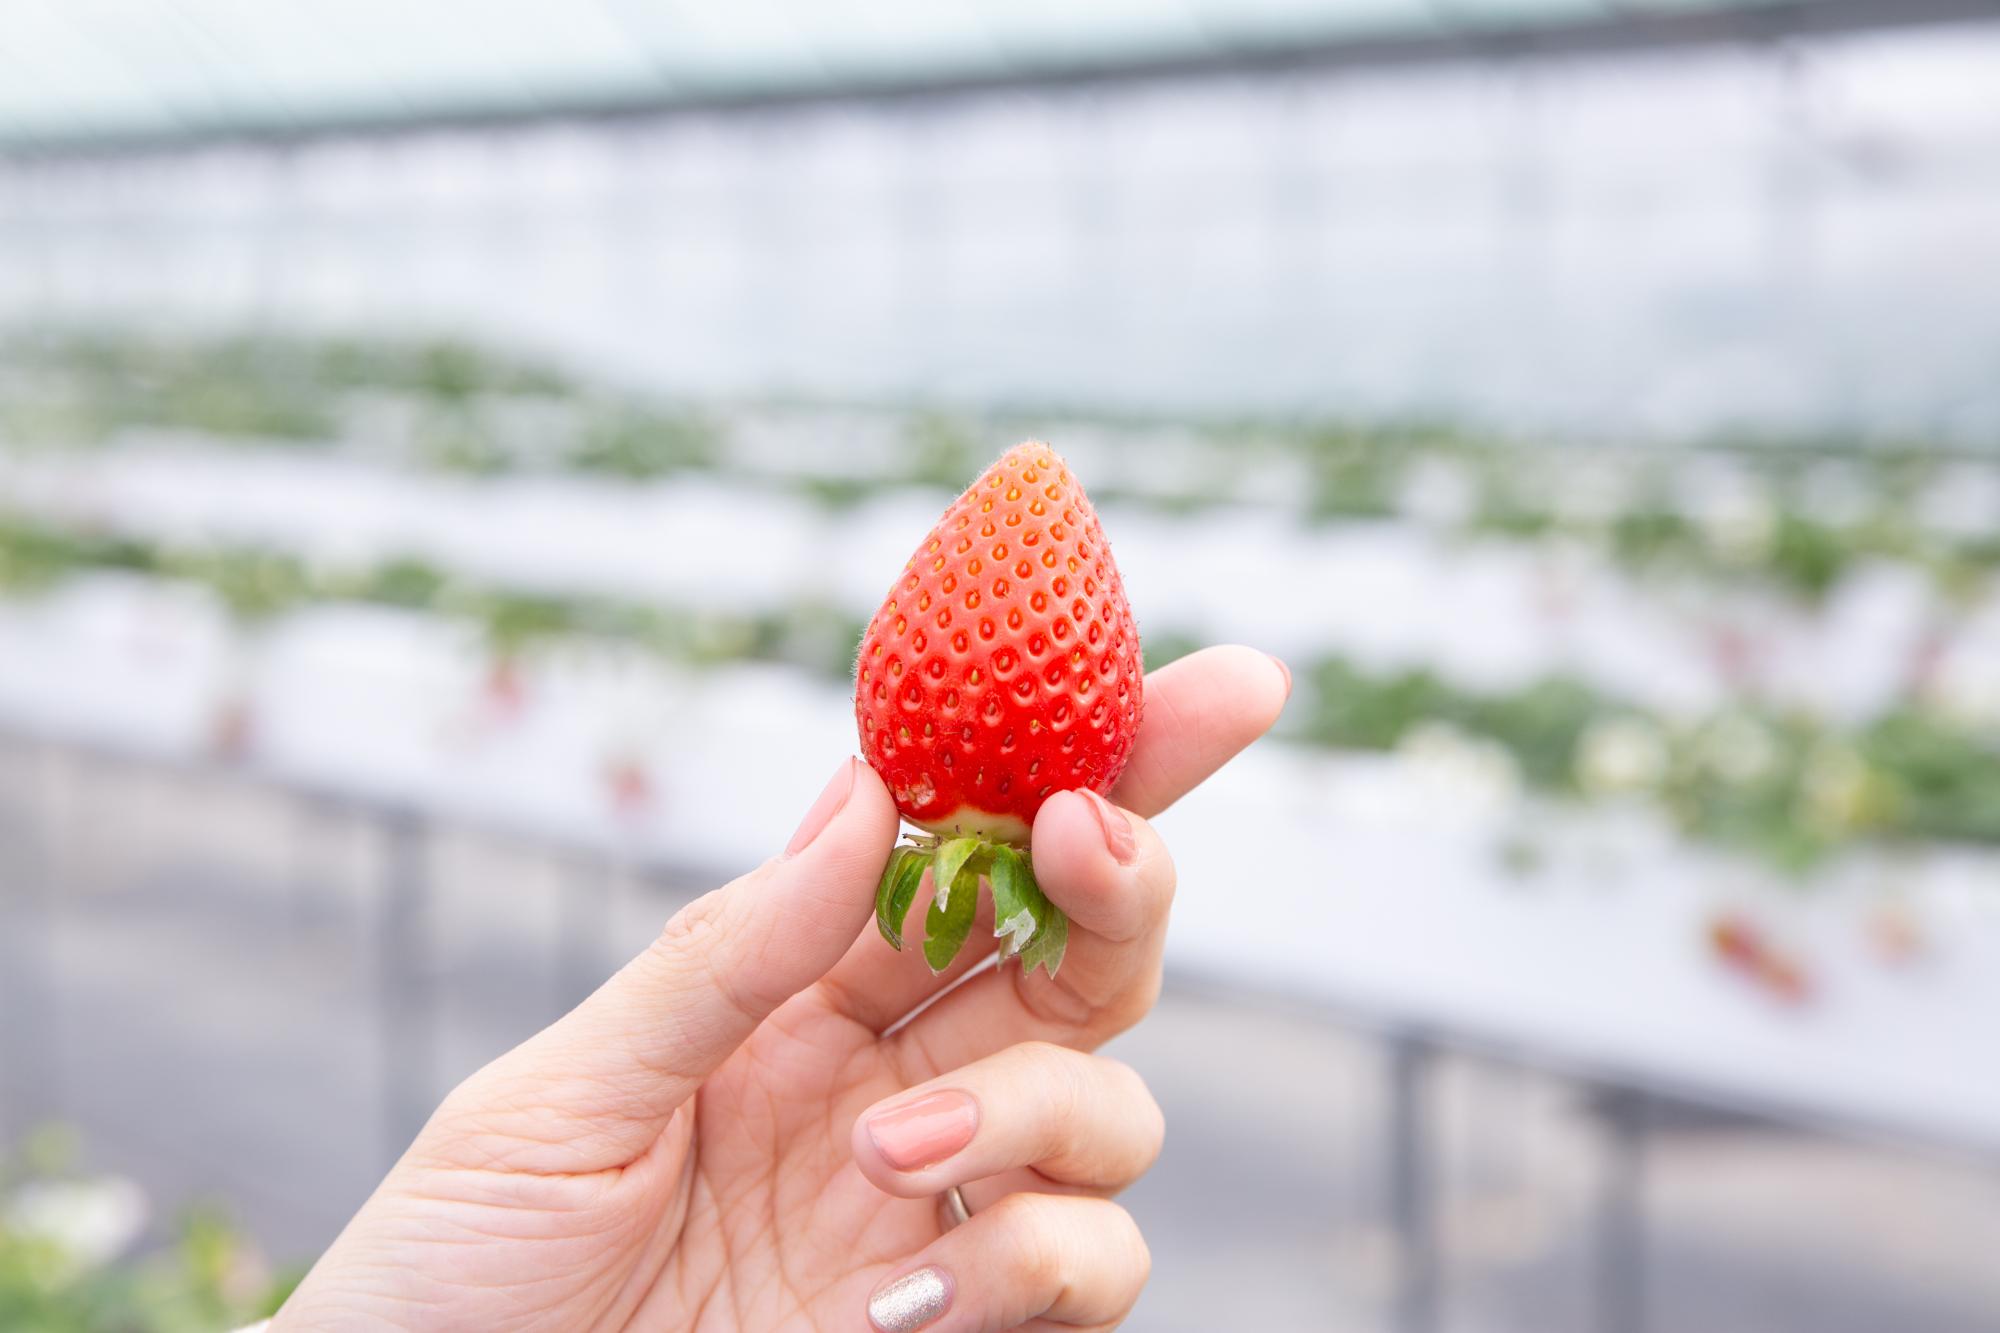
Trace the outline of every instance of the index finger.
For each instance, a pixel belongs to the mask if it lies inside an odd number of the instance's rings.
[[[1243,645],[1225,645],[1200,650],[1146,675],[1143,721],[1125,772],[1109,796],[1116,803],[1149,819],[1166,809],[1273,726],[1291,690],[1290,672],[1279,659]]]

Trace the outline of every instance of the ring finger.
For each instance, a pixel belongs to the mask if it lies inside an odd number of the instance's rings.
[[[1133,1307],[1150,1271],[1150,1255],[1134,1221],[1120,1206],[1102,1199],[1040,1194],[1014,1194],[947,1233],[876,1285],[867,1305],[870,1325],[883,1333],[993,1333],[1013,1329],[1114,1328]]]

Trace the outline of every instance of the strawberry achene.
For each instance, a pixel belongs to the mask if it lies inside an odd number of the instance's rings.
[[[855,706],[863,755],[884,779],[907,820],[941,835],[967,834],[1024,845],[1040,804],[1059,789],[1108,790],[1129,759],[1144,704],[1139,635],[1095,510],[1065,462],[1046,443],[1028,442],[1011,449],[958,498],[920,544],[864,634],[857,663]]]
[[[905,920],[924,882],[933,886],[922,953],[932,969],[942,971],[961,950],[974,919],[980,884],[989,885],[1001,955],[1055,974],[1064,956],[1068,929],[1065,914],[1040,891],[1026,849],[1037,810],[1060,789],[1109,790],[1130,758],[1144,706],[1139,635],[1096,513],[1066,463],[1046,443],[1027,442],[1009,451],[956,500],[918,547],[865,632],[857,659],[855,704],[862,754],[887,785],[902,816],[926,830],[890,855],[877,890],[877,924],[886,940],[901,950]]]

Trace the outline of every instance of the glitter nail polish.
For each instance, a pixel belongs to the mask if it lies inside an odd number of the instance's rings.
[[[941,1268],[930,1266],[913,1271],[881,1287],[870,1299],[868,1311],[871,1322],[882,1333],[913,1333],[943,1315],[950,1307],[953,1291],[951,1280]]]

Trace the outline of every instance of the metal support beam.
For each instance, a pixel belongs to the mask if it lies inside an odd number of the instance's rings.
[[[1645,1326],[1644,1183],[1644,1155],[1651,1105],[1644,1093],[1622,1088],[1609,1094],[1601,1107],[1606,1134],[1606,1154],[1600,1178],[1595,1232],[1597,1238],[1596,1319],[1594,1327],[1602,1333],[1642,1333]]]
[[[603,983],[608,973],[607,960],[613,901],[617,896],[618,882],[630,871],[615,859],[600,866],[587,865],[564,877],[558,888],[559,934],[556,952],[556,1012],[565,1012],[582,1001]]]
[[[1422,1039],[1406,1034],[1391,1038],[1387,1076],[1389,1208],[1396,1239],[1396,1281],[1392,1325],[1396,1333],[1432,1333],[1439,1325],[1439,1271],[1433,1216],[1430,1128],[1425,1087],[1431,1052]]]
[[[107,156],[174,151],[220,144],[272,144],[358,136],[432,133],[553,122],[580,123],[819,106],[909,103],[992,93],[1215,77],[1408,66],[1454,61],[1645,51],[1793,38],[1810,39],[1856,31],[2000,19],[2000,0],[1753,0],[1742,4],[1656,9],[1612,5],[1600,14],[1540,23],[1464,17],[1453,22],[1378,34],[1300,30],[1253,41],[1218,39],[1161,54],[1078,58],[1051,51],[996,72],[936,75],[915,72],[701,93],[655,90],[629,96],[574,96],[395,108],[356,114],[298,114],[282,120],[195,121],[132,132],[0,138],[0,158]]]
[[[0,1147],[8,1136],[23,1133],[58,1109],[53,966],[55,887],[52,881],[56,865],[52,850],[61,831],[53,825],[59,813],[52,786],[59,757],[53,746],[25,747],[16,771],[22,778],[0,810],[0,931]]]
[[[412,814],[393,814],[382,817],[384,863],[382,896],[377,908],[376,971],[384,1145],[388,1162],[398,1159],[433,1110],[430,1082],[435,1065],[436,1025],[435,984],[429,942],[430,888],[426,861],[427,831],[421,819]]]

